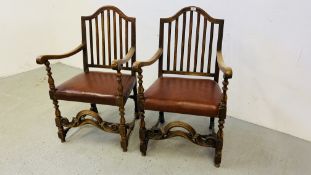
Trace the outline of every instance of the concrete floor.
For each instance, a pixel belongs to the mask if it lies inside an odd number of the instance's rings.
[[[123,153],[119,145],[119,136],[114,134],[106,133],[94,127],[88,126],[72,130],[68,133],[67,142],[62,144],[57,137],[54,121],[54,112],[52,104],[48,96],[48,87],[44,69],[40,68],[32,71],[5,78],[0,79],[0,174],[41,174],[136,174],[210,174],[219,175],[223,174],[240,175],[248,174],[255,175],[271,174],[280,175],[294,174],[311,175],[311,143],[294,137],[229,117],[226,121],[225,128],[225,141],[223,153],[223,161],[220,168],[215,168],[213,162],[214,150],[197,146],[181,138],[177,138],[158,142],[150,141],[147,156],[143,158],[139,152],[138,121],[129,143],[128,153]],[[166,117],[167,121],[176,119],[189,121],[200,132],[207,132],[208,118],[190,116],[167,113]],[[81,70],[61,64],[54,64],[52,68],[56,82],[62,82]],[[71,118],[80,110],[89,108],[88,104],[61,101],[60,105],[63,116]],[[108,106],[99,106],[100,113],[107,121],[118,121],[117,108]],[[157,119],[157,113],[148,111],[146,115],[148,125]],[[131,119],[133,105],[132,101],[128,101],[126,108],[126,113]]]

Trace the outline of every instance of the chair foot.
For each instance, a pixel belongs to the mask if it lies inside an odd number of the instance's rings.
[[[220,163],[218,164],[215,163],[215,167],[218,168],[220,167]]]
[[[142,156],[146,156],[147,147],[148,143],[148,141],[145,141],[141,143],[140,146],[140,151],[142,155]]]
[[[159,121],[161,124],[165,123],[164,112],[159,112]]]
[[[66,136],[66,134],[62,132],[58,132],[58,136],[62,143],[66,142],[65,138]]]
[[[214,125],[215,121],[214,123],[214,118],[210,118],[210,123],[209,128],[210,130],[214,129]]]
[[[123,151],[123,152],[127,152],[128,142],[127,140],[121,140],[120,145],[121,143],[121,147]]]
[[[91,106],[90,110],[94,112],[98,113],[98,111],[96,105],[97,104],[91,104]]]
[[[127,152],[128,140],[127,133],[127,129],[124,127],[126,126],[121,124],[121,126],[119,126],[120,140],[121,138],[120,143],[120,145],[123,150],[123,152]]]
[[[142,155],[142,156],[146,156],[147,147],[148,145],[148,141],[149,141],[146,134],[146,129],[144,128],[140,128],[139,135],[140,133],[140,151]]]
[[[214,163],[216,167],[220,167],[222,155],[222,141],[218,141],[218,143],[216,145],[215,152]]]
[[[146,156],[146,152],[141,152],[142,157],[143,156]]]
[[[136,112],[134,114],[136,120],[139,119],[139,114],[140,113]]]
[[[220,167],[221,161],[221,152],[216,152],[214,160],[214,163],[217,168]]]

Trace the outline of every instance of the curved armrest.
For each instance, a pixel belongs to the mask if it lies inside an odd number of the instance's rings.
[[[232,69],[231,67],[227,67],[224,62],[222,54],[220,51],[217,51],[217,62],[220,69],[224,74],[225,77],[230,79],[231,77],[232,79]]]
[[[133,66],[133,70],[136,71],[138,71],[141,67],[148,66],[152,64],[159,59],[159,58],[162,54],[163,53],[163,49],[161,48],[159,48],[153,56],[149,59],[145,61],[136,61]]]
[[[64,58],[69,57],[77,53],[83,49],[85,45],[83,44],[81,44],[73,50],[67,53],[59,55],[42,55],[38,57],[37,56],[36,63],[39,64],[44,64],[49,60],[56,59],[60,59]]]
[[[123,59],[115,60],[112,62],[112,68],[116,70],[121,70],[123,64],[128,62],[133,56],[136,50],[135,47],[131,47],[130,49]]]

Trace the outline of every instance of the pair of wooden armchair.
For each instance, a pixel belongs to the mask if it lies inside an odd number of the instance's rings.
[[[45,55],[37,58],[37,63],[46,65],[50,91],[49,93],[55,108],[55,121],[58,128],[58,136],[64,143],[67,131],[71,128],[89,124],[93,125],[105,131],[120,134],[122,150],[126,152],[130,134],[134,127],[135,119],[140,118],[140,151],[145,156],[149,139],[160,140],[178,136],[183,137],[198,145],[215,148],[215,157],[214,161],[216,166],[220,166],[223,143],[223,131],[227,105],[227,89],[228,81],[232,76],[232,69],[225,66],[221,52],[224,20],[213,18],[200,8],[191,6],[182,9],[172,17],[160,19],[160,25],[159,48],[151,58],[145,61],[136,61],[136,27],[135,18],[126,16],[122,11],[113,6],[103,6],[92,15],[82,17],[82,44],[72,51],[62,55]],[[55,59],[62,59],[73,55],[83,50],[83,57],[84,73],[78,75],[56,87],[52,75],[49,61]],[[164,126],[164,112],[169,112],[210,117],[210,135],[200,135],[187,123],[179,121],[170,122]],[[90,110],[81,111],[70,121],[61,115],[57,100],[78,101],[92,104]],[[104,120],[99,115],[95,104],[119,106],[120,123],[111,123]],[[158,79],[144,93],[142,68],[150,65],[158,61]],[[159,120],[150,130],[145,127],[144,110],[159,111]],[[134,120],[126,124],[124,107],[128,98],[133,98],[135,106]],[[101,68],[114,69],[116,73],[101,72],[90,70],[90,68]],[[222,91],[218,83],[220,70],[224,76]],[[214,118],[218,118],[218,132],[214,132]],[[121,69],[130,72],[127,74],[121,73]],[[179,77],[165,76],[171,74],[179,75]],[[198,75],[204,78],[193,78]],[[138,80],[138,88],[136,80],[136,72]]]

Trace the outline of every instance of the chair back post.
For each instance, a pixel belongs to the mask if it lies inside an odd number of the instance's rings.
[[[163,49],[163,39],[164,23],[163,19],[161,17],[160,21],[159,36],[159,48]],[[163,73],[163,53],[162,53],[159,59],[158,68],[158,76],[159,78],[162,77]]]
[[[132,23],[131,30],[132,30],[131,35],[131,46],[134,47],[135,47],[135,51],[133,57],[132,55],[131,64],[131,68],[136,60],[136,50],[137,52],[136,43],[136,18],[134,18]],[[136,74],[135,71],[131,71],[133,72],[130,74],[134,75]]]
[[[219,25],[218,39],[217,44],[217,51],[221,51],[222,49],[223,34],[224,24],[224,20],[220,20]],[[214,81],[219,82],[219,71],[220,71],[216,60],[215,62],[215,72]],[[216,59],[217,61],[217,56]]]
[[[81,17],[81,25],[82,41],[83,45],[84,43],[83,54],[83,66],[84,72],[89,72],[89,70],[87,64],[88,59],[87,52],[88,54],[87,49],[86,33],[86,31],[85,18],[83,17]]]

